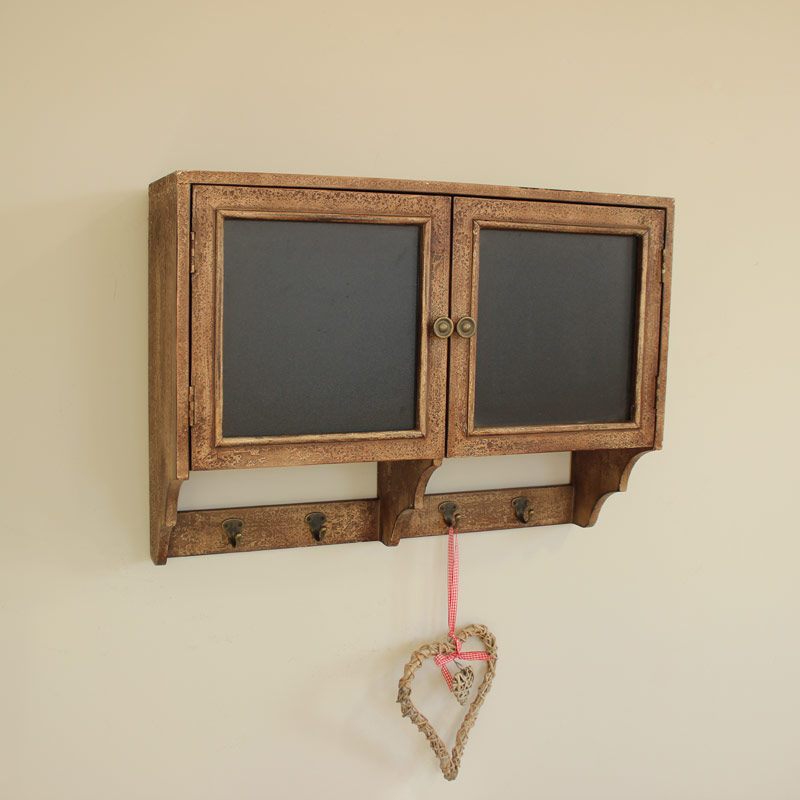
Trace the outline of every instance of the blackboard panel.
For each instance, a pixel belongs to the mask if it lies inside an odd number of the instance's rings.
[[[635,361],[638,236],[538,231],[482,229],[480,235],[479,266],[479,311],[476,344],[475,428],[628,421],[631,417]]]
[[[224,221],[223,380],[223,437],[238,437],[341,433],[415,429],[417,396],[419,227],[413,225],[238,219]]]

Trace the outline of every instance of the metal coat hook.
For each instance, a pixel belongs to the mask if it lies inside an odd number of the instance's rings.
[[[222,526],[228,535],[229,541],[232,547],[236,548],[240,541],[242,535],[243,521],[237,518],[230,518],[223,521]]]
[[[324,538],[327,532],[326,521],[326,514],[319,512],[312,512],[306,516],[305,521],[309,526],[313,537],[317,542],[321,542]]]
[[[438,507],[439,512],[442,514],[445,524],[449,527],[457,528],[458,526],[461,515],[456,513],[458,508],[455,502],[450,501],[446,501],[441,503]]]
[[[512,500],[511,504],[514,509],[516,517],[521,524],[528,524],[532,521],[533,509],[529,507],[530,503],[529,499],[524,497],[518,497]]]

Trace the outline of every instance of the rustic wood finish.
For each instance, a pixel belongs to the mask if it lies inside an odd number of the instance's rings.
[[[602,205],[664,208],[674,206],[672,198],[620,194],[462,183],[413,180],[291,174],[198,171],[178,171],[171,175],[179,184],[192,185],[254,186],[300,188],[336,189],[350,191],[369,191],[457,196],[538,200],[568,203],[587,203]]]
[[[430,495],[425,498],[424,508],[403,511],[395,524],[399,539],[445,534],[449,531],[438,509],[441,502],[448,501],[455,502],[460,515],[458,530],[462,532],[471,532],[535,527],[544,525],[565,524],[572,521],[574,487],[570,484],[560,486],[519,488]],[[512,504],[513,499],[521,496],[529,498],[531,511],[528,524],[521,524],[515,514]]]
[[[415,511],[423,509],[427,484],[435,469],[441,465],[441,459],[434,460],[417,460],[401,462],[379,462],[378,467],[378,494],[380,502],[380,538],[383,543],[390,546],[397,545],[400,536],[396,524],[401,514],[407,510]]]
[[[178,512],[176,526],[169,541],[169,557],[252,551],[372,541],[379,541],[380,499],[205,510]],[[420,508],[408,508],[400,513],[393,535],[395,540],[445,534],[448,530],[438,509],[439,504],[447,499],[457,503],[460,516],[459,532],[475,532],[568,523],[572,521],[573,486],[562,486],[468,492],[425,496]],[[529,496],[533,510],[530,522],[525,526],[516,519],[510,502],[517,496]],[[325,513],[327,531],[321,543],[314,540],[305,517],[312,512]],[[242,519],[242,533],[236,548],[232,546],[222,523],[229,518]]]
[[[445,500],[457,503],[460,531],[484,531],[569,523],[592,526],[606,497],[625,488],[632,466],[644,453],[661,447],[663,436],[674,204],[666,198],[434,182],[317,176],[177,171],[150,186],[149,370],[150,392],[150,508],[151,554],[155,563],[164,564],[167,557],[370,541],[396,545],[400,539],[442,534],[448,530],[437,507]],[[266,437],[225,441],[219,434],[220,321],[217,229],[225,215],[282,218],[405,221],[421,226],[424,241],[418,430],[335,436]],[[643,245],[635,409],[631,423],[474,430],[471,411],[475,340],[454,335],[448,340],[431,335],[430,326],[437,316],[462,317],[478,315],[476,246],[481,226],[604,231],[640,234]],[[192,469],[364,461],[378,461],[378,499],[176,512],[180,486]],[[446,448],[449,456],[573,450],[569,485],[425,495],[428,479],[440,464]],[[326,514],[326,535],[316,542],[305,518],[314,511]],[[532,511],[528,524],[518,521],[511,500],[528,497]],[[232,518],[244,522],[236,548],[221,523]],[[449,401],[446,395],[448,352],[450,356]],[[451,219],[454,233],[452,259],[449,251]],[[191,320],[190,281],[194,283]],[[190,331],[193,338],[190,382]],[[190,440],[190,415],[196,416]]]
[[[660,328],[659,359],[656,392],[656,425],[654,449],[661,449],[663,440],[667,373],[667,364],[672,276],[672,260],[674,225],[674,205],[673,201],[667,201],[664,208],[665,222],[665,235],[662,266],[661,324]]]
[[[572,522],[583,527],[590,527],[595,523],[604,502],[611,494],[626,490],[628,479],[634,465],[644,453],[648,452],[653,448],[632,448],[612,450],[578,451],[572,453],[572,482],[575,487],[575,497]]]
[[[179,512],[177,524],[170,540],[169,556],[195,555],[315,546],[363,541],[378,541],[378,500],[354,501],[330,502]],[[323,512],[326,517],[326,533],[321,542],[315,541],[305,517],[313,512]],[[244,523],[237,548],[233,548],[222,524],[228,518],[241,519]]]
[[[453,210],[453,254],[451,312],[454,319],[470,316],[477,320],[477,334],[469,339],[454,336],[451,345],[451,363],[449,393],[450,420],[447,453],[450,457],[644,446],[652,445],[655,437],[656,376],[658,371],[661,318],[661,274],[664,233],[663,211],[646,208],[624,208],[596,205],[563,205],[551,203],[468,198],[456,198]],[[480,333],[478,297],[480,231],[487,228],[629,234],[641,237],[641,255],[633,422],[474,429],[476,349]]]
[[[245,187],[201,186],[194,189],[195,269],[193,287],[192,337],[192,372],[195,389],[195,423],[192,429],[192,469],[256,467],[436,457],[443,451],[446,407],[446,342],[429,333],[434,319],[448,313],[450,199],[441,197],[300,189],[274,189]],[[222,438],[222,271],[221,223],[227,217],[318,220],[420,225],[422,231],[420,299],[417,430],[272,437]]]
[[[188,476],[188,360],[189,354],[188,331],[188,240],[189,188],[178,183],[174,174],[150,185],[149,247],[150,266],[148,292],[149,318],[149,407],[150,525],[151,557],[156,564],[165,564],[170,533],[176,522],[178,496],[181,484]]]

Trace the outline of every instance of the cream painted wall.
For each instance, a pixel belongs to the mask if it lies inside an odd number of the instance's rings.
[[[2,281],[3,555],[0,570],[0,796],[14,800],[99,800],[259,798],[546,798],[554,800],[799,798],[800,542],[796,520],[799,374],[797,353],[800,10],[796,2],[405,2],[76,2],[3,3],[0,31],[2,70]],[[404,542],[395,551],[372,545],[186,559],[156,569],[147,558],[146,185],[176,168],[295,172],[466,181],[675,196],[678,210],[665,451],[642,459],[627,492],[608,501],[596,527],[463,536],[461,620],[489,622],[502,648],[497,680],[469,743],[457,784],[445,784],[423,738],[397,713],[395,686],[409,650],[444,631],[444,538]],[[342,483],[357,495],[374,477],[358,472],[282,478],[287,493],[321,495]],[[479,485],[486,471],[472,463],[461,477]]]

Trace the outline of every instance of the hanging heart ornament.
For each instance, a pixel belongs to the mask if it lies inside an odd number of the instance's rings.
[[[461,706],[466,705],[469,698],[469,694],[474,682],[474,671],[468,666],[464,666],[457,671],[452,677],[452,691],[455,698]]]
[[[438,642],[424,645],[414,652],[405,667],[403,676],[400,680],[397,701],[400,705],[402,715],[409,718],[427,738],[430,745],[439,760],[442,773],[447,780],[453,780],[457,777],[463,752],[470,732],[492,684],[496,668],[497,650],[495,638],[485,625],[469,625],[454,635],[458,641],[458,649],[455,642]],[[411,699],[411,684],[419,667],[428,659],[443,655],[450,660],[459,651],[461,646],[469,637],[476,637],[483,643],[487,656],[481,659],[486,662],[486,672],[456,734],[454,746],[452,752],[448,752],[446,746],[429,721],[418,709]]]

